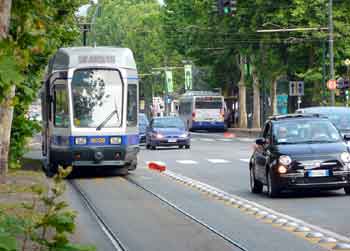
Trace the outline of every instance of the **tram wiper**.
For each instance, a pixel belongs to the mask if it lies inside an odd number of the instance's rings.
[[[118,121],[120,121],[119,114],[117,107],[111,112],[111,113],[96,129],[98,131],[102,129],[110,120],[114,115],[115,113],[117,116]]]

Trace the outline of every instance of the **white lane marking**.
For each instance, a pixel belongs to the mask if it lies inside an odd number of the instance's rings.
[[[185,164],[189,165],[198,164],[198,162],[197,161],[189,160],[176,160],[177,163],[181,164]]]
[[[248,200],[242,197],[235,195],[203,182],[190,178],[179,173],[176,173],[168,170],[162,173],[169,177],[175,178],[179,180],[183,180],[187,182],[198,186],[204,188],[208,191],[213,194],[219,195],[223,198],[225,196],[234,200],[238,203],[242,204],[246,204],[256,208],[262,211],[265,211],[265,213],[274,215],[282,219],[286,219],[287,221],[295,223],[301,226],[304,226],[328,236],[345,242],[350,242],[350,238],[348,237],[318,226],[312,224],[300,219],[279,212],[269,208],[256,202]]]
[[[214,140],[216,139],[205,138],[200,138],[201,141],[210,142],[216,141]]]
[[[207,159],[207,161],[210,161],[208,162],[216,164],[223,163],[230,163],[230,161],[223,159]]]
[[[249,142],[253,143],[254,141],[254,139],[250,138],[236,138],[240,141],[245,142]]]
[[[240,159],[240,161],[248,163],[250,162],[250,159]]]
[[[218,139],[219,141],[226,142],[233,142],[233,140],[231,139]]]

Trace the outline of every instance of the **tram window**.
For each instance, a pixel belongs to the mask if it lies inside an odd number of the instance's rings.
[[[127,107],[127,118],[128,126],[136,126],[137,124],[137,85],[128,85]]]
[[[55,85],[54,90],[54,123],[55,127],[67,128],[69,124],[68,100],[67,90],[64,85]]]
[[[123,85],[120,74],[117,70],[91,69],[81,69],[74,72],[73,78],[71,84],[72,90],[73,112],[73,121],[75,127],[84,128],[97,128],[102,122],[104,128],[113,128],[122,126],[123,90]]]

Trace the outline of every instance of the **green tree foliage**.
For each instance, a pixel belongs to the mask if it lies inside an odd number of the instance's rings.
[[[29,106],[38,96],[40,85],[44,70],[50,56],[60,47],[69,45],[80,34],[74,17],[74,13],[80,5],[88,1],[82,0],[59,0],[55,1],[25,0],[12,0],[11,22],[10,25],[9,38],[0,42],[0,103],[7,94],[10,86],[16,85],[16,96],[13,101],[14,111],[13,126],[11,136],[11,145],[10,158],[12,166],[16,166],[16,161],[23,153],[23,148],[25,144],[25,138],[31,136],[33,132],[39,129],[38,125],[26,119],[25,115]]]
[[[212,0],[197,1],[193,0],[165,0],[164,17],[165,29],[169,46],[176,48],[184,55],[191,56],[197,64],[210,66],[213,79],[217,85],[222,86],[227,82],[238,82],[239,74],[235,57],[239,54],[247,55],[251,63],[255,65],[260,78],[271,84],[275,78],[289,79],[300,79],[305,81],[307,96],[304,100],[310,100],[309,105],[321,103],[322,75],[322,43],[326,41],[326,50],[328,46],[328,36],[327,31],[268,33],[257,33],[256,30],[306,27],[328,27],[328,1],[324,0],[307,1],[299,0],[252,0],[238,1],[236,16],[219,16],[215,9],[216,1]],[[336,72],[338,77],[346,73],[342,61],[350,56],[349,51],[349,19],[350,1],[334,1],[335,49]],[[328,74],[329,70],[327,57],[326,63]]]
[[[167,47],[166,38],[162,24],[161,7],[157,0],[139,1],[116,1],[106,0],[101,2],[101,16],[96,19],[96,39],[97,45],[128,47],[134,52],[138,68],[139,73],[144,74],[151,74],[154,68],[166,66],[176,66],[181,64],[181,58],[177,51],[177,48],[171,47]],[[155,94],[162,94],[164,83],[164,75],[160,76],[146,76],[142,77],[142,82],[141,86],[153,86]],[[175,79],[180,80],[175,82],[175,90],[178,90],[184,84],[182,79],[183,71],[175,72]],[[90,37],[90,41],[93,40],[93,31]]]

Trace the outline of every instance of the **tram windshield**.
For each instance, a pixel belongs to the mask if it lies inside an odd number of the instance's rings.
[[[95,69],[82,69],[74,72],[74,74],[71,85],[72,90],[73,104],[74,124],[76,127],[87,128],[92,128],[101,127],[101,123],[106,128],[120,127],[122,122],[121,117],[123,93],[123,84],[119,73],[117,70]]]

